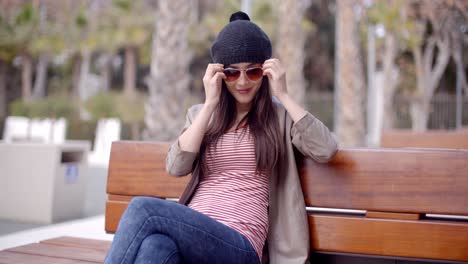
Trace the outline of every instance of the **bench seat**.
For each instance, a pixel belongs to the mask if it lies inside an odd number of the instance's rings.
[[[37,243],[29,244],[0,251],[0,263],[5,264],[16,264],[20,263],[27,264],[31,263],[38,264],[80,264],[103,263],[106,253],[110,247],[111,241],[89,239],[72,237],[59,237],[52,239],[45,240]]]

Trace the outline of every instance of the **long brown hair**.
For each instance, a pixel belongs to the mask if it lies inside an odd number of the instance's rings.
[[[264,75],[261,86],[254,98],[250,110],[244,118],[238,123],[237,128],[245,122],[254,138],[257,169],[256,167],[257,172],[267,173],[267,175],[271,175],[275,169],[282,169],[284,147],[282,142],[277,113],[273,104],[268,82],[268,78]],[[232,127],[236,121],[237,112],[235,99],[228,90],[223,80],[219,104],[213,114],[213,118],[208,127],[200,148],[200,158],[202,174],[203,176],[207,171],[205,152],[209,146],[216,146],[218,139]]]

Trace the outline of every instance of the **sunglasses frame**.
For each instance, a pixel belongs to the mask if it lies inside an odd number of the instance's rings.
[[[226,80],[225,81],[229,82],[233,82],[238,80],[240,77],[242,72],[245,72],[246,77],[251,81],[257,81],[261,79],[263,75],[263,71],[262,67],[254,67],[243,69],[231,68],[229,67],[225,69],[224,68],[223,72],[226,76]],[[260,69],[262,73],[259,77],[258,79],[251,79],[249,76],[248,71],[254,70],[258,70],[256,69]],[[226,72],[227,70],[240,72],[239,73],[239,75],[233,80],[227,80],[228,78]]]

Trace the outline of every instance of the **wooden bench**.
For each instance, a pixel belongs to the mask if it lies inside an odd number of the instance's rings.
[[[433,263],[468,263],[468,150],[426,149],[343,149],[329,164],[319,164],[309,159],[297,159],[308,213],[313,263],[371,263],[376,264],[399,263],[421,263],[429,260]],[[107,232],[115,232],[120,218],[132,197],[140,195],[168,198],[177,198],[188,181],[188,177],[178,178],[167,175],[165,171],[165,156],[169,145],[165,143],[135,142],[114,142],[112,148],[107,189],[108,196],[105,228]],[[56,263],[60,264],[79,263],[102,263],[111,242],[107,241],[68,237],[61,237],[0,251],[0,263]],[[434,218],[435,214],[460,215],[459,219]]]
[[[324,164],[317,163],[310,159],[299,158],[297,161],[306,204],[310,229],[311,249],[315,257],[321,259],[321,263],[337,261],[323,256],[347,255],[340,263],[350,263],[353,257],[371,257],[412,260],[411,261],[435,260],[446,263],[451,262],[468,262],[468,150],[426,149],[342,149],[330,163]],[[170,144],[153,142],[121,142],[113,142],[109,168],[107,189],[108,199],[106,206],[106,231],[111,233],[116,231],[121,216],[133,196],[150,196],[162,198],[178,198],[190,177],[176,178],[165,173],[165,157]],[[435,214],[462,216],[457,219],[434,218]]]
[[[5,264],[74,264],[88,264],[103,263],[106,254],[112,242],[108,241],[69,237],[60,237],[58,238],[50,239],[31,244],[12,248],[0,251],[0,263]]]
[[[381,141],[380,146],[384,148],[418,147],[419,148],[438,148],[461,149],[468,149],[468,128],[465,128],[457,130],[430,130],[423,132],[416,132],[409,130],[394,130],[382,131]]]

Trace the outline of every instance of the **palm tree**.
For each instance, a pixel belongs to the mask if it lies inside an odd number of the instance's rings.
[[[40,98],[46,96],[47,76],[47,70],[51,57],[64,51],[65,49],[65,45],[62,31],[63,32],[67,30],[59,19],[58,13],[62,11],[62,4],[58,2],[44,2],[42,0],[38,8],[40,14],[39,19],[39,24],[37,29],[36,36],[31,42],[30,47],[31,52],[38,61],[36,68],[36,76],[33,89],[33,98]]]
[[[191,54],[188,45],[188,33],[190,21],[190,13],[191,5],[185,0],[172,0],[170,1],[160,1],[157,14],[156,28],[152,47],[151,74],[147,79],[147,83],[149,88],[149,98],[146,107],[146,115],[145,117],[146,129],[144,137],[153,139],[164,140],[169,140],[175,138],[183,124],[189,90],[188,90],[190,78],[188,70]]]
[[[364,109],[363,100],[365,97],[365,87],[361,57],[359,52],[358,25],[357,27],[358,18],[353,8],[359,8],[357,0],[337,0],[336,33],[336,42],[335,53],[336,59],[335,86],[335,129],[339,142],[345,146],[360,146],[364,145],[365,139],[364,116]]]
[[[83,63],[86,61],[83,55],[86,54],[83,47],[83,43],[86,36],[89,20],[84,9],[80,3],[73,1],[65,1],[63,11],[69,15],[61,18],[61,19],[68,30],[63,31],[63,37],[67,48],[66,53],[70,55],[72,68],[71,78],[72,82],[71,93],[73,97],[80,98],[80,89],[82,85],[83,77],[87,75],[82,73]]]
[[[304,52],[305,34],[303,27],[303,22],[304,12],[310,4],[310,0],[286,0],[280,2],[278,6],[278,31],[276,47],[276,53],[286,69],[287,83],[289,94],[298,102],[304,103],[305,93],[304,64],[304,60],[305,56]]]
[[[0,119],[3,119],[6,115],[7,106],[6,105],[6,87],[7,75],[8,69],[11,63],[18,51],[17,46],[14,40],[12,28],[11,24],[5,14],[1,14],[0,17]],[[2,9],[5,8],[4,5],[1,5]]]
[[[19,53],[21,57],[22,72],[21,76],[22,98],[25,102],[31,100],[32,96],[32,69],[33,59],[30,48],[31,43],[37,34],[38,17],[36,8],[31,4],[25,4],[15,17],[11,24],[13,41],[18,45]]]
[[[110,58],[113,53],[119,48],[123,48],[124,52],[124,94],[127,96],[135,96],[136,88],[137,50],[151,35],[154,18],[152,10],[146,6],[140,1],[120,0],[114,0],[111,6],[103,9],[101,15],[106,19],[100,19],[98,32],[98,48],[108,54],[107,58]]]
[[[6,118],[7,108],[7,92],[6,87],[7,75],[9,67],[16,53],[15,45],[11,43],[4,42],[4,37],[8,34],[5,34],[5,29],[3,24],[0,24],[0,119]]]

